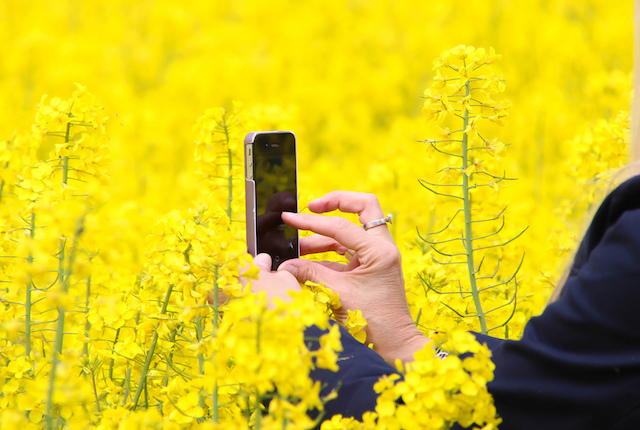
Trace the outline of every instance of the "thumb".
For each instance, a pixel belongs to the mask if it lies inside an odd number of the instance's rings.
[[[278,271],[287,271],[293,275],[298,281],[303,284],[308,281],[316,283],[330,283],[333,276],[332,270],[317,262],[301,259],[296,259],[294,260],[287,260],[278,267]]]
[[[266,253],[260,253],[254,257],[253,263],[258,268],[270,271],[272,266],[272,260],[270,255]]]

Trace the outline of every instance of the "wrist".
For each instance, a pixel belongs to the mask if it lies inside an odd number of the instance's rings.
[[[403,365],[412,362],[414,359],[414,354],[425,347],[432,340],[427,337],[414,325],[411,327],[407,327],[399,336],[398,332],[394,333],[395,341],[387,348],[383,351],[378,351],[385,361],[391,365],[395,366],[397,360],[400,360]]]

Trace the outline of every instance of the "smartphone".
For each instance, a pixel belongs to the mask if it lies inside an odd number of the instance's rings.
[[[272,270],[276,269],[282,262],[300,256],[298,231],[284,223],[281,216],[283,211],[298,212],[297,165],[296,139],[294,133],[287,131],[261,131],[248,133],[244,140],[245,156],[246,218],[247,251],[254,256],[260,253],[268,253],[272,258]]]

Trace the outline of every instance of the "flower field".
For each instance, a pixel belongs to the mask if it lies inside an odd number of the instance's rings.
[[[281,428],[449,428],[453,422],[490,428],[500,425],[485,384],[493,377],[489,351],[464,332],[471,330],[517,340],[527,320],[541,312],[571,256],[594,206],[621,176],[614,175],[628,160],[633,49],[633,1],[524,1],[277,0],[159,1],[5,0],[0,3],[0,166],[0,425],[2,429]],[[245,278],[256,278],[245,243],[242,137],[253,130],[293,130],[298,142],[300,207],[332,190],[343,189],[375,193],[394,221],[390,227],[402,254],[408,301],[418,326],[451,354],[442,361],[429,349],[419,352],[400,383],[388,377],[377,383],[378,407],[361,420],[322,416],[321,385],[308,377],[312,368],[336,369],[341,337],[328,318],[339,302],[329,285],[310,285],[288,303],[268,303],[238,281],[240,265],[249,265]],[[359,341],[366,342],[366,320],[354,309],[346,326]],[[305,328],[314,325],[328,329],[318,340],[305,338]],[[233,298],[218,303],[218,290]]]

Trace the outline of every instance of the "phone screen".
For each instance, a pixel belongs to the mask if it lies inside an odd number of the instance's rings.
[[[266,252],[272,256],[272,270],[274,270],[285,260],[298,257],[298,231],[282,222],[281,214],[283,211],[298,212],[295,136],[291,133],[267,133],[256,135],[254,143],[254,174],[256,198],[256,229],[257,249],[258,253]]]

